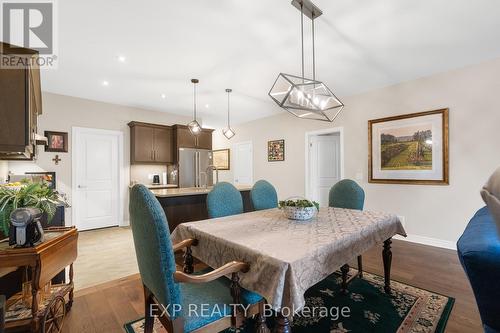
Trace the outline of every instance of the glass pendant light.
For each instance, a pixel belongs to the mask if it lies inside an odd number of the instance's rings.
[[[228,100],[228,105],[227,122],[227,126],[226,128],[222,130],[224,136],[228,139],[230,139],[236,134],[234,130],[231,128],[230,123],[230,94],[232,91],[232,89],[226,89],[225,91],[227,92]]]
[[[314,20],[322,14],[322,11],[309,0],[293,0],[292,5],[301,11],[301,25],[302,69],[301,77],[288,74],[280,73],[268,94],[278,105],[299,118],[310,119],[333,122],[345,106],[323,82],[316,80],[315,69],[315,48],[314,41],[315,37],[314,24]],[[303,22],[304,14],[312,20],[312,40],[313,78],[309,79],[304,77],[304,35]]]
[[[197,121],[196,114],[196,86],[199,82],[199,80],[197,79],[191,79],[192,84],[193,82],[194,98],[194,120],[187,124],[188,127],[192,135],[198,135],[201,133],[201,129],[202,129],[200,125]]]

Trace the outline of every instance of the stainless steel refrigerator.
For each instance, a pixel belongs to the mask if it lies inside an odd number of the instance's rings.
[[[213,171],[206,168],[213,164],[212,158],[212,154],[211,150],[186,148],[179,148],[179,163],[178,167],[179,187],[201,187],[205,185],[209,186],[213,186]]]

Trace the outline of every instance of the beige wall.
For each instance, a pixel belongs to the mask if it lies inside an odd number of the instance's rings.
[[[277,108],[275,116],[247,123],[235,128],[237,135],[229,142],[217,130],[214,135],[214,148],[225,148],[236,142],[253,140],[254,162],[254,180],[265,178],[276,186],[280,198],[295,195],[305,195],[305,132],[330,127],[344,127],[345,153],[345,177],[354,179],[359,172],[363,174],[362,185],[366,192],[366,209],[389,211],[405,217],[407,231],[415,240],[430,243],[436,242],[451,247],[458,238],[472,214],[483,205],[479,194],[479,190],[493,170],[500,165],[500,98],[500,59],[478,65],[384,88],[344,99],[346,107],[339,119],[332,124],[298,119]],[[367,183],[367,120],[376,118],[437,109],[446,107],[450,109],[450,186],[384,185]],[[284,162],[267,162],[266,142],[273,139],[285,139],[286,153]],[[221,172],[221,179],[232,181],[231,171]],[[336,86],[343,83],[327,80]]]
[[[57,153],[44,152],[41,146],[37,162],[9,162],[9,170],[15,173],[23,173],[27,171],[55,171],[57,175],[57,186],[59,191],[66,193],[71,197],[72,179],[71,172],[72,168],[71,133],[72,127],[85,127],[120,131],[124,133],[124,164],[122,168],[125,180],[125,187],[130,183],[130,143],[129,130],[127,123],[133,120],[168,125],[179,123],[184,124],[191,120],[187,117],[167,113],[150,111],[134,108],[48,93],[43,93],[43,113],[39,118],[39,133],[43,134],[44,130],[69,132],[69,153],[58,153],[62,161],[56,166],[52,160]],[[128,195],[124,197],[124,216],[125,224],[128,220]],[[71,208],[66,212],[67,224],[71,224]]]

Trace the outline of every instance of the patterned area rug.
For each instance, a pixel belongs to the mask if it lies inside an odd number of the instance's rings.
[[[430,332],[443,333],[454,302],[453,298],[434,293],[391,280],[392,296],[385,294],[383,287],[385,282],[382,277],[364,272],[363,279],[355,277],[349,285],[347,294],[342,293],[340,289],[341,278],[339,274],[335,273],[306,291],[306,311],[295,315],[292,324],[292,333],[332,333],[351,332],[355,333],[378,332],[383,333]],[[125,325],[126,333],[143,333],[143,318]],[[241,331],[247,333],[253,332],[253,324],[250,319]],[[155,333],[161,333],[166,332],[158,321],[155,321]],[[341,312],[344,307],[350,308],[349,315],[342,316]],[[272,327],[272,319],[269,319],[269,327]],[[327,314],[322,309],[327,309]]]

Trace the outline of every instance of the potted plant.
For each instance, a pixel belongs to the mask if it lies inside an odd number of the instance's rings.
[[[58,192],[50,188],[46,182],[36,182],[26,181],[28,182],[19,183],[14,186],[0,186],[0,230],[4,235],[8,235],[10,223],[10,215],[16,208],[31,207],[40,208],[47,216],[47,221],[50,222],[54,216],[58,204],[62,203],[67,204],[65,200],[61,198]]]
[[[282,209],[285,215],[288,219],[305,221],[303,220],[309,220],[313,218],[319,210],[319,205],[317,202],[313,201],[300,197],[293,197],[286,200],[279,202],[279,208]]]

